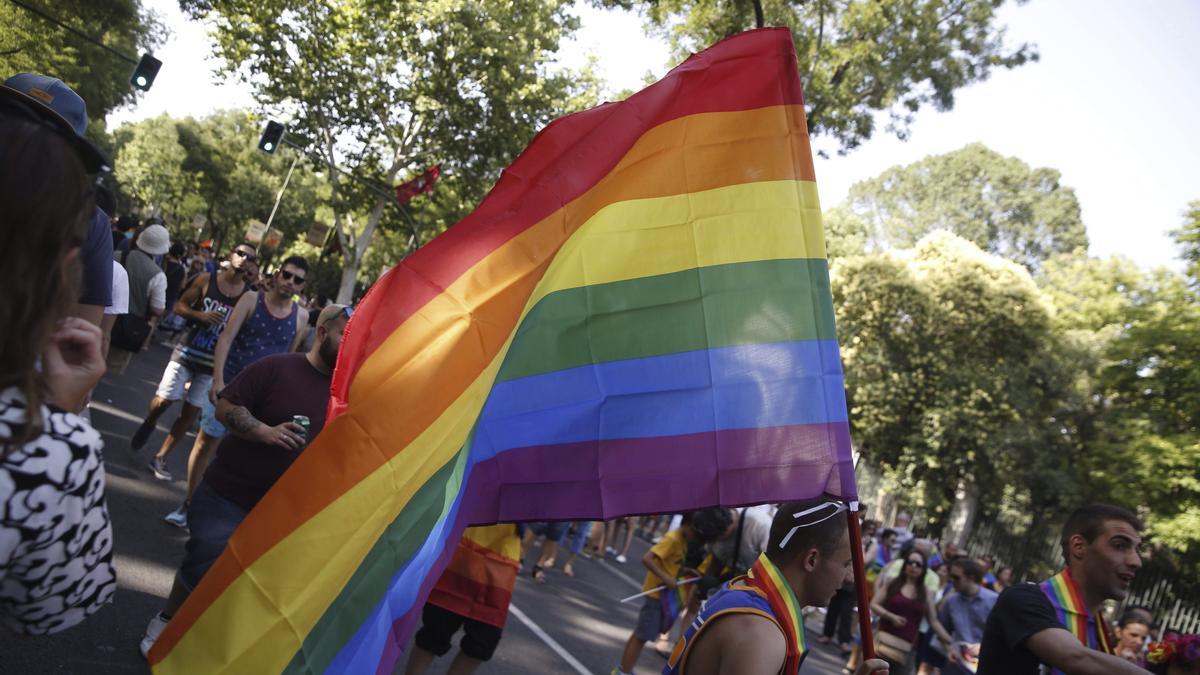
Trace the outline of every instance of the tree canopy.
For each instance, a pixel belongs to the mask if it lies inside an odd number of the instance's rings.
[[[761,0],[766,26],[789,26],[795,42],[800,76],[804,88],[809,128],[813,134],[834,137],[843,152],[857,147],[874,135],[877,112],[889,114],[888,130],[904,138],[917,111],[926,105],[942,111],[953,109],[957,89],[987,78],[994,68],[1014,68],[1038,57],[1032,45],[1007,46],[996,14],[1004,0]],[[735,33],[755,27],[754,3],[749,0],[592,0],[597,5],[642,10],[651,31],[666,38],[678,59]]]
[[[0,80],[18,72],[35,72],[60,78],[86,101],[91,122],[100,130],[107,113],[134,100],[136,91],[128,82],[134,67],[130,63],[14,4],[0,3],[0,59]],[[161,43],[166,35],[165,29],[152,13],[144,9],[140,0],[29,0],[29,4],[62,22],[133,58]]]
[[[914,248],[842,258],[833,266],[832,281],[844,364],[852,430],[866,457],[893,472],[914,503],[923,505],[938,531],[962,482],[978,485],[981,498],[999,501],[1005,487],[1020,486],[1027,496],[1042,498],[1053,492],[1040,489],[1057,482],[1061,466],[1053,449],[1061,424],[1055,417],[1070,380],[1055,359],[1057,341],[1051,329],[1052,308],[1025,269],[991,255],[951,233],[938,232],[921,239]]]
[[[439,230],[465,213],[482,197],[506,164],[523,148],[536,130],[554,118],[594,103],[597,87],[593,78],[553,70],[552,61],[560,40],[577,27],[566,0],[454,0],[436,3],[384,0],[180,0],[191,16],[211,20],[218,52],[232,71],[252,86],[259,101],[289,124],[291,134],[311,140],[308,150],[317,164],[335,165],[346,172],[328,171],[335,228],[346,257],[340,300],[349,300],[359,266],[377,228],[406,229],[418,239],[423,229]],[[435,163],[442,165],[443,178],[430,197],[418,197],[411,221],[394,206],[392,184]]]
[[[1034,271],[1051,255],[1086,250],[1088,242],[1078,200],[1073,189],[1062,184],[1059,171],[1049,168],[1032,168],[1020,159],[1003,156],[978,142],[953,152],[928,157],[910,165],[893,167],[876,177],[853,185],[846,200],[850,211],[862,221],[858,228],[869,244],[878,248],[911,246],[932,231],[942,229],[952,232],[988,251],[1017,262]]]
[[[260,126],[247,112],[222,111],[203,118],[173,119],[164,115],[119,127],[114,133],[117,151],[114,174],[118,181],[120,210],[159,211],[175,232],[190,239],[200,234],[187,231],[195,214],[206,216],[209,235],[225,241],[241,238],[250,219],[266,222],[291,159],[262,153],[255,148]],[[285,233],[285,243],[303,237],[316,217],[326,192],[322,178],[301,164],[292,177],[272,225]]]

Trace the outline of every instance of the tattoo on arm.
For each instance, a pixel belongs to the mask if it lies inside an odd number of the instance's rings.
[[[229,411],[227,415],[227,422],[230,430],[240,435],[246,435],[251,433],[264,424],[255,418],[244,406],[236,406]]]

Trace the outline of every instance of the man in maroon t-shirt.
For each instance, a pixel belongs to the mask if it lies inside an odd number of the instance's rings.
[[[188,510],[189,537],[184,558],[163,611],[151,619],[139,648],[146,655],[171,618],[225,548],[226,543],[248,513],[282,475],[307,444],[323,428],[330,392],[331,374],[337,358],[343,331],[352,310],[345,305],[328,305],[318,317],[316,339],[308,352],[269,355],[247,366],[220,393],[216,416],[232,432],[221,441],[215,458],[192,496]],[[306,437],[303,428],[293,422],[293,415],[307,415],[311,426]]]

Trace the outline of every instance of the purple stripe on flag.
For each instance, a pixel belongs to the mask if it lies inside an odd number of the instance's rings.
[[[822,494],[853,499],[853,481],[844,481],[844,474],[853,475],[848,426],[845,422],[715,431],[675,436],[591,441],[511,449],[472,467],[474,485],[500,485],[490,500],[486,490],[475,491],[463,510],[470,524],[555,519],[606,519],[624,515],[675,512],[717,505],[759,504],[809,498]]]
[[[716,431],[677,436],[595,441],[512,449],[470,467],[467,484],[463,487],[455,533],[460,526],[537,520],[606,519],[622,515],[686,511],[720,504],[728,506],[797,500],[823,495],[855,499],[856,493],[844,489],[846,474],[853,475],[848,425],[844,422]],[[390,673],[419,620],[423,603],[407,607],[389,600],[398,586],[412,581],[398,574],[375,612],[391,613],[391,631],[383,646],[377,673]],[[429,574],[422,582],[416,598],[425,599],[439,577]],[[452,545],[441,553],[448,556]]]

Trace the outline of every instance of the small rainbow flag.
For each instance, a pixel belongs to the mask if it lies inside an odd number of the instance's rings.
[[[693,586],[689,584],[679,584],[672,590],[664,588],[659,594],[661,609],[662,626],[671,626],[687,606],[693,590]],[[677,581],[682,582],[687,581],[688,577],[679,577]]]
[[[736,35],[689,59],[657,83],[629,98],[554,121],[509,168],[477,210],[382,277],[355,311],[342,346],[327,426],[239,527],[225,551],[162,635],[149,657],[156,673],[390,672],[467,525],[553,519],[594,519],[829,496],[855,498],[844,392],[818,202],[794,47],[787,29],[767,29]]]

